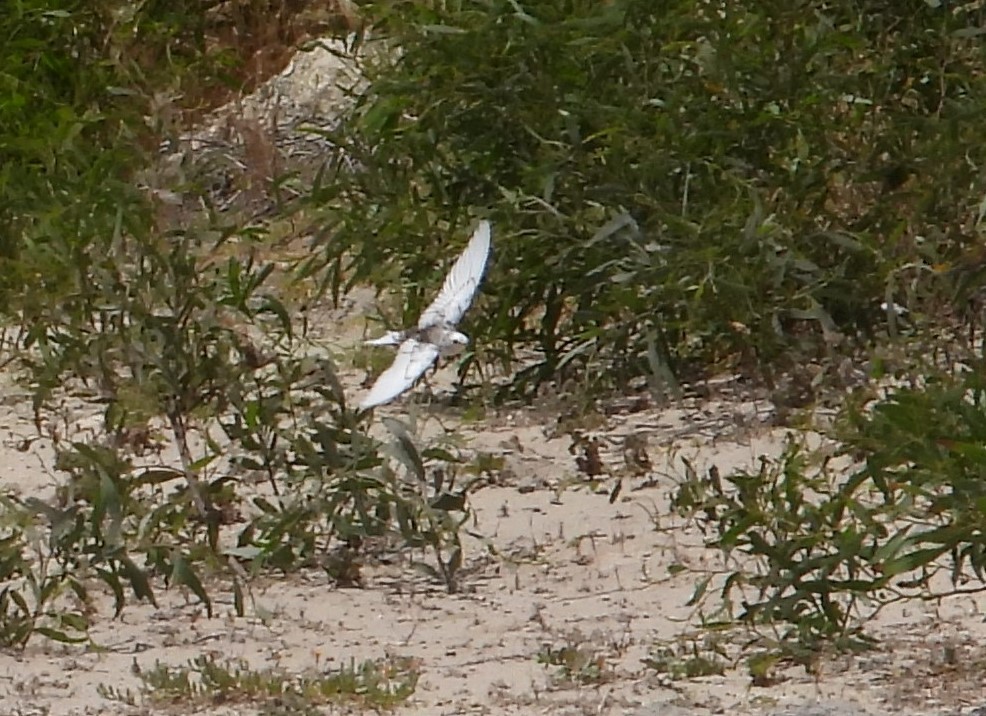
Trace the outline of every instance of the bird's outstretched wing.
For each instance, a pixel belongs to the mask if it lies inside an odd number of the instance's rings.
[[[410,388],[425,371],[432,365],[439,355],[439,348],[434,344],[407,338],[401,345],[392,364],[379,376],[369,392],[360,404],[360,408],[365,410],[388,402]]]
[[[442,324],[454,325],[458,323],[469,306],[480,284],[486,265],[490,249],[491,231],[489,222],[484,220],[479,225],[473,234],[466,248],[456,261],[446,278],[439,294],[419,318],[418,327],[423,329]]]

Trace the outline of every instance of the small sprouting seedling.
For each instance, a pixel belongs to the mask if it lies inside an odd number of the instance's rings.
[[[543,665],[559,667],[556,677],[560,681],[582,685],[595,684],[602,684],[612,680],[613,673],[606,663],[605,657],[581,644],[568,643],[557,648],[548,644],[544,645],[537,655],[537,662]]]
[[[656,648],[643,660],[644,664],[658,673],[667,675],[673,680],[690,679],[713,675],[721,675],[725,672],[726,664],[721,646],[714,642],[707,641],[701,644],[694,642],[690,644],[678,644]]]
[[[766,687],[773,686],[783,681],[783,677],[778,675],[777,668],[784,660],[782,655],[777,652],[761,652],[750,656],[747,660],[748,669],[752,685],[758,687]]]

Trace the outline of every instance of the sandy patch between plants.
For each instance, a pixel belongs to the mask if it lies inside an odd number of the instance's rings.
[[[651,650],[690,630],[688,601],[696,578],[686,572],[672,578],[667,566],[714,564],[718,558],[669,515],[668,496],[685,455],[699,468],[715,463],[722,472],[755,465],[760,455],[779,453],[783,432],[745,429],[743,438],[718,439],[707,431],[723,432],[743,414],[754,420],[756,404],[691,400],[680,406],[614,415],[592,434],[607,437],[601,457],[611,473],[620,470],[620,442],[626,434],[647,431],[654,470],[648,475],[626,479],[621,496],[611,505],[608,494],[613,478],[603,479],[595,490],[578,471],[568,435],[553,437],[553,422],[528,410],[492,415],[482,424],[460,424],[453,415],[441,414],[442,423],[466,436],[469,449],[504,457],[503,479],[473,494],[474,520],[469,541],[461,594],[450,594],[403,563],[364,567],[365,588],[336,589],[320,571],[254,583],[253,596],[266,618],[238,618],[220,586],[213,618],[178,589],[159,593],[160,608],[132,605],[115,621],[107,595],[92,633],[94,648],[66,647],[35,639],[23,653],[0,653],[0,693],[5,713],[40,714],[140,713],[159,708],[148,703],[131,706],[100,697],[100,686],[140,691],[138,673],[160,662],[178,666],[201,654],[245,659],[255,668],[277,665],[291,671],[331,668],[387,656],[413,659],[422,675],[411,702],[397,711],[410,714],[578,714],[771,713],[818,702],[866,712],[951,712],[980,703],[983,625],[973,600],[952,600],[940,606],[917,604],[882,617],[873,631],[888,640],[888,650],[824,663],[818,676],[790,668],[779,685],[754,688],[741,662],[722,675],[674,681],[643,664]],[[0,489],[45,493],[52,487],[49,447],[40,439],[23,449],[33,430],[21,403],[6,408]],[[566,647],[582,651],[597,669],[582,681],[566,677],[561,666],[541,663],[546,655]],[[253,713],[249,706],[216,706],[214,713]]]

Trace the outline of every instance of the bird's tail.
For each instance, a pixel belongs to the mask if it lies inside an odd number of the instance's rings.
[[[364,344],[377,346],[400,345],[403,341],[405,337],[404,333],[400,331],[388,331],[385,335],[378,338],[364,341]]]

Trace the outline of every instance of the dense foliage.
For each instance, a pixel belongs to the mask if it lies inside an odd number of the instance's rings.
[[[518,346],[533,344],[542,351],[539,366],[517,374],[517,386],[561,377],[560,370],[583,372],[608,385],[654,369],[656,363],[739,361],[769,373],[772,359],[791,364],[845,338],[867,337],[887,320],[879,305],[886,299],[919,307],[948,286],[937,274],[978,240],[984,152],[973,118],[982,115],[984,47],[978,32],[981,11],[922,2],[710,2],[634,0],[462,0],[444,3],[401,2],[367,3],[376,31],[400,50],[373,54],[372,84],[340,141],[362,168],[356,175],[317,187],[315,198],[330,208],[325,255],[337,263],[336,285],[390,280],[399,268],[407,290],[405,317],[416,315],[432,286],[430,279],[475,214],[493,217],[497,255],[482,308],[472,314],[472,331],[507,364]]]
[[[229,9],[221,2],[98,0],[20,0],[5,4],[0,17],[0,160],[0,307],[5,315],[35,326],[65,317],[44,315],[72,302],[71,294],[87,282],[92,265],[122,232],[146,236],[152,221],[146,195],[137,188],[134,174],[156,157],[157,143],[181,131],[183,121],[193,119],[242,88],[254,84],[262,62],[256,59],[259,42],[271,45],[268,53],[290,51],[292,5],[304,5],[286,0],[251,0]],[[194,191],[196,187],[174,186],[171,190]]]

